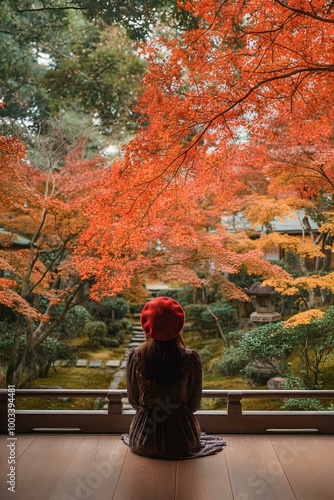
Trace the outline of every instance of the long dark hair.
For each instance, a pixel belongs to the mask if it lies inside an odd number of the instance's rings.
[[[176,380],[182,376],[182,359],[186,348],[182,338],[179,334],[177,337],[168,341],[158,341],[148,337],[145,343],[137,349],[138,361],[137,373],[146,380],[149,380],[164,384],[169,381]]]

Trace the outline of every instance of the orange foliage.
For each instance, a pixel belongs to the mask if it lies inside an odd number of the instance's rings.
[[[130,285],[133,276],[150,274],[165,279],[177,278],[201,287],[214,276],[237,273],[241,265],[247,264],[250,273],[283,278],[284,272],[265,263],[260,253],[226,235],[220,222],[220,216],[251,206],[253,194],[274,198],[254,219],[286,214],[296,206],[296,198],[310,202],[310,196],[324,188],[322,180],[306,197],[300,195],[302,187],[311,188],[313,179],[305,180],[305,168],[315,173],[315,179],[320,179],[321,165],[326,159],[328,166],[326,183],[331,182],[330,147],[324,150],[316,172],[306,149],[312,147],[317,151],[330,139],[330,125],[334,119],[333,64],[334,15],[326,3],[318,1],[293,0],[287,4],[278,0],[221,2],[217,0],[182,1],[182,6],[192,12],[199,21],[199,28],[187,31],[176,39],[155,39],[141,47],[149,65],[143,84],[146,89],[136,109],[141,115],[142,129],[126,147],[122,157],[101,180],[99,200],[94,199],[89,208],[90,225],[82,236],[77,261],[83,276],[95,278],[94,296],[118,292]],[[288,152],[289,176],[277,168],[284,150]],[[247,131],[249,139],[242,141],[241,131]],[[282,194],[291,201],[277,203]],[[282,140],[280,150],[277,145],[280,136]],[[290,184],[291,172],[296,174]]]
[[[83,159],[82,143],[74,145],[70,154],[62,160],[61,164],[38,169],[25,160],[25,147],[18,138],[10,138],[0,137],[0,157],[1,161],[0,182],[0,227],[4,228],[0,268],[8,274],[8,278],[1,278],[0,302],[22,314],[45,320],[46,318],[30,306],[27,301],[31,294],[46,297],[50,303],[57,303],[74,293],[79,282],[77,269],[72,257],[72,253],[78,242],[78,236],[86,225],[86,213],[87,197],[94,192],[98,180],[104,169],[104,160],[99,157],[88,160]],[[25,237],[27,248],[19,249],[13,245],[17,242],[17,235]]]

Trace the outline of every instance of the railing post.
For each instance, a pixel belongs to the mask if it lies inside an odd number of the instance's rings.
[[[7,414],[7,402],[8,398],[7,393],[3,392],[1,393],[0,394],[0,414]]]
[[[122,398],[122,394],[120,393],[113,393],[109,392],[107,396],[109,401],[108,404],[108,414],[122,414],[123,407]]]
[[[242,414],[242,404],[241,406],[242,392],[240,391],[234,391],[228,393],[227,409],[227,413],[230,414]]]

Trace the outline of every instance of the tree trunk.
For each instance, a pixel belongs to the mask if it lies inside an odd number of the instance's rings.
[[[20,341],[20,337],[23,332],[23,316],[18,316],[17,318],[13,344],[6,375],[6,381],[7,385],[14,385],[14,377],[16,368],[18,364],[18,357]]]
[[[229,347],[226,337],[223,332],[223,331],[219,322],[219,319],[213,312],[206,303],[206,307],[211,316],[215,319],[219,333],[222,338],[224,342],[226,347]]]

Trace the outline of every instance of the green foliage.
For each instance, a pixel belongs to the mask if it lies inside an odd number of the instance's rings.
[[[229,275],[229,280],[236,285],[243,289],[246,288],[250,288],[250,286],[254,283],[258,281],[258,276],[252,275],[249,274],[245,265],[242,265],[238,273]]]
[[[75,352],[64,342],[60,341],[56,338],[48,337],[40,344],[34,352],[35,362],[38,368],[38,376],[42,377],[46,377],[53,362],[54,362],[58,359],[62,359],[66,360],[66,364],[70,366],[75,364],[77,360],[77,356]]]
[[[70,365],[75,363],[77,359],[75,352],[65,343],[56,338],[48,337],[40,344],[34,352],[34,368],[37,376],[46,377],[52,364],[55,360],[60,359],[66,360],[67,364]],[[11,354],[15,332],[15,324],[5,321],[0,323],[0,350],[2,359],[9,359]],[[25,335],[20,335],[20,344],[18,352],[18,358],[20,359],[24,352],[25,340]]]
[[[179,289],[177,289],[169,288],[171,289],[161,290],[157,292],[157,297],[165,297],[163,296],[169,297],[179,302]]]
[[[189,286],[185,286],[180,289],[179,288],[178,296],[178,300],[180,304],[184,307],[192,303],[194,294],[193,287]]]
[[[240,374],[241,370],[249,363],[249,358],[243,351],[238,348],[227,348],[224,353],[223,358],[216,363],[216,369],[221,371],[222,374],[228,376],[236,375]]]
[[[206,308],[205,305],[201,304],[191,304],[185,307],[185,312],[186,320],[192,322],[195,326],[200,328],[201,318],[202,318],[202,314]]]
[[[1,1],[0,18],[0,63],[1,85],[1,96],[6,104],[6,110],[0,110],[0,116],[8,116],[15,119],[29,118],[40,119],[44,113],[41,104],[45,97],[45,89],[40,87],[39,80],[48,68],[38,63],[38,57],[43,45],[43,40],[49,40],[51,32],[48,28],[52,26],[60,33],[67,24],[65,11],[57,13],[52,10],[42,13],[37,11],[33,12],[27,11],[21,12],[17,9],[27,9],[32,7],[32,2],[26,0],[14,1]]]
[[[90,312],[94,318],[99,321],[107,321],[108,319],[115,320],[123,318],[127,313],[129,309],[129,305],[127,301],[122,297],[104,297],[100,302],[96,302],[90,301],[89,308]]]
[[[68,2],[63,0],[53,1],[53,10],[57,13],[63,13],[62,9],[80,9],[87,19],[93,22],[103,21],[103,23],[110,24],[118,23],[124,27],[133,40],[143,40],[147,37],[152,35],[153,27],[159,23],[167,24],[180,29],[189,29],[197,27],[197,22],[191,13],[182,8],[182,3],[178,3],[174,0],[127,0],[125,3],[124,0],[80,0]],[[32,5],[32,1],[14,0],[14,5],[19,7]],[[33,3],[43,8],[48,8],[50,3],[45,0]]]
[[[101,345],[105,342],[108,329],[105,323],[101,321],[90,321],[85,324],[84,330],[84,334],[88,336],[91,347],[97,347]]]
[[[83,334],[84,327],[86,323],[92,319],[91,315],[89,313],[85,307],[78,305],[76,305],[67,312],[64,318],[61,322],[58,328],[59,336],[60,339],[65,339],[74,338],[79,336]]]
[[[106,322],[108,330],[108,335],[113,335],[118,337],[119,338],[123,338],[124,334],[129,333],[132,331],[132,325],[125,317],[121,319],[113,321],[111,320],[106,320]]]
[[[15,323],[11,322],[7,320],[8,321],[0,321],[0,351],[2,359],[9,359],[11,354],[13,343],[15,331]],[[19,356],[23,355],[25,341],[24,334],[20,338]]]
[[[53,57],[55,64],[45,73],[41,83],[48,90],[49,104],[52,113],[57,113],[66,106],[75,104],[97,118],[101,129],[108,132],[121,133],[125,130],[132,131],[135,124],[136,115],[131,114],[140,88],[139,84],[144,68],[144,62],[136,56],[124,32],[119,29],[103,27],[93,24],[80,26],[81,22],[78,26],[74,26],[74,30],[68,33],[66,41],[57,41],[61,55],[54,53]]]
[[[259,327],[242,334],[240,339],[236,343],[237,347],[247,356],[251,359],[264,364],[272,365],[274,369],[277,367],[277,360],[279,360],[282,368],[286,362],[288,354],[293,350],[300,359],[300,373],[303,383],[306,388],[313,388],[317,386],[321,383],[321,374],[326,361],[333,357],[334,351],[334,307],[330,306],[322,318],[314,319],[308,324],[300,324],[294,327],[284,327],[283,323],[270,323]],[[244,375],[253,379],[258,371],[256,365],[247,365],[243,371]],[[238,331],[235,336],[240,336]]]
[[[185,311],[186,319],[191,322],[202,335],[215,335],[219,336],[219,331],[217,327],[217,322],[208,309],[207,305],[199,304],[191,304],[185,307]],[[237,323],[233,306],[227,303],[221,304],[210,304],[210,310],[218,319],[220,325],[224,333],[231,330]]]
[[[0,118],[3,117],[2,128],[8,129],[9,120],[20,122],[24,119],[36,130],[44,130],[38,126],[41,122],[62,112],[75,109],[90,116],[90,126],[98,124],[103,132],[125,139],[137,127],[137,117],[132,111],[140,89],[139,83],[145,64],[135,53],[131,39],[142,40],[151,35],[154,28],[157,24],[188,28],[197,24],[189,12],[176,5],[176,0],[130,0],[126,2],[122,0],[81,0],[70,2],[63,0],[54,0],[51,5],[47,0],[2,0],[0,12],[0,56],[1,96],[7,105],[0,112]]]
[[[284,401],[281,407],[282,410],[297,411],[318,411],[325,410],[325,408],[321,401],[314,398],[307,399],[299,398],[289,398]],[[284,389],[289,390],[303,390],[307,389],[302,379],[296,376],[290,375],[287,379],[287,381],[284,385]]]
[[[258,384],[264,384],[273,376],[286,370],[287,365],[286,363],[288,354],[292,351],[294,344],[293,338],[288,330],[284,328],[283,323],[270,323],[246,332],[237,332],[236,336],[240,338],[237,342],[237,349],[241,357],[250,361],[242,368],[241,372],[244,377]]]
[[[145,304],[139,304],[134,302],[130,302],[129,305],[129,311],[131,315],[139,315],[144,305]]]
[[[220,324],[223,330],[229,331],[237,325],[237,322],[235,316],[235,311],[232,305],[228,303],[221,304],[210,304],[210,309],[214,315],[218,318]],[[215,320],[207,309],[202,313],[202,319],[204,323],[204,328],[215,332],[217,328]]]
[[[284,327],[283,323],[269,323],[249,331],[243,334],[237,345],[240,350],[243,354],[251,359],[256,359],[265,363],[273,363],[274,359],[285,360],[287,356],[292,350],[295,344],[295,340],[293,338],[290,331]]]
[[[292,328],[287,329],[297,345],[297,353],[300,358],[300,370],[304,385],[308,388],[313,388],[319,385],[322,381],[322,370],[326,361],[333,357],[334,353],[334,305],[327,308],[325,315],[322,318],[314,319],[308,324],[300,324]]]
[[[274,376],[280,373],[281,369],[278,364],[273,364],[267,363],[263,364],[262,362],[253,361],[249,363],[241,370],[241,374],[247,379],[253,383],[257,384],[262,385],[266,384],[269,379]]]
[[[213,355],[213,354],[209,348],[209,347],[206,346],[197,353],[199,354],[201,361],[202,365],[205,365],[212,359]]]
[[[193,297],[193,288],[190,286],[186,286],[178,289],[172,289],[174,288],[159,291],[157,294],[158,297],[165,296],[172,298],[180,303],[183,308],[192,303]]]
[[[57,0],[51,8],[42,1],[33,2],[26,0],[9,1],[2,0],[0,12],[0,55],[1,97],[7,105],[0,111],[0,118],[3,117],[3,128],[8,128],[8,121],[13,120],[19,122],[24,119],[28,119],[29,127],[46,135],[41,123],[62,113],[75,110],[79,114],[83,113],[90,118],[89,128],[99,126],[101,131],[123,140],[136,128],[137,117],[131,110],[135,104],[140,88],[139,84],[145,65],[144,61],[137,56],[127,35],[121,27],[111,27],[100,21],[94,20],[90,21],[82,14],[87,12],[86,6],[81,10],[64,9],[64,2]],[[71,5],[75,8],[75,2]]]

